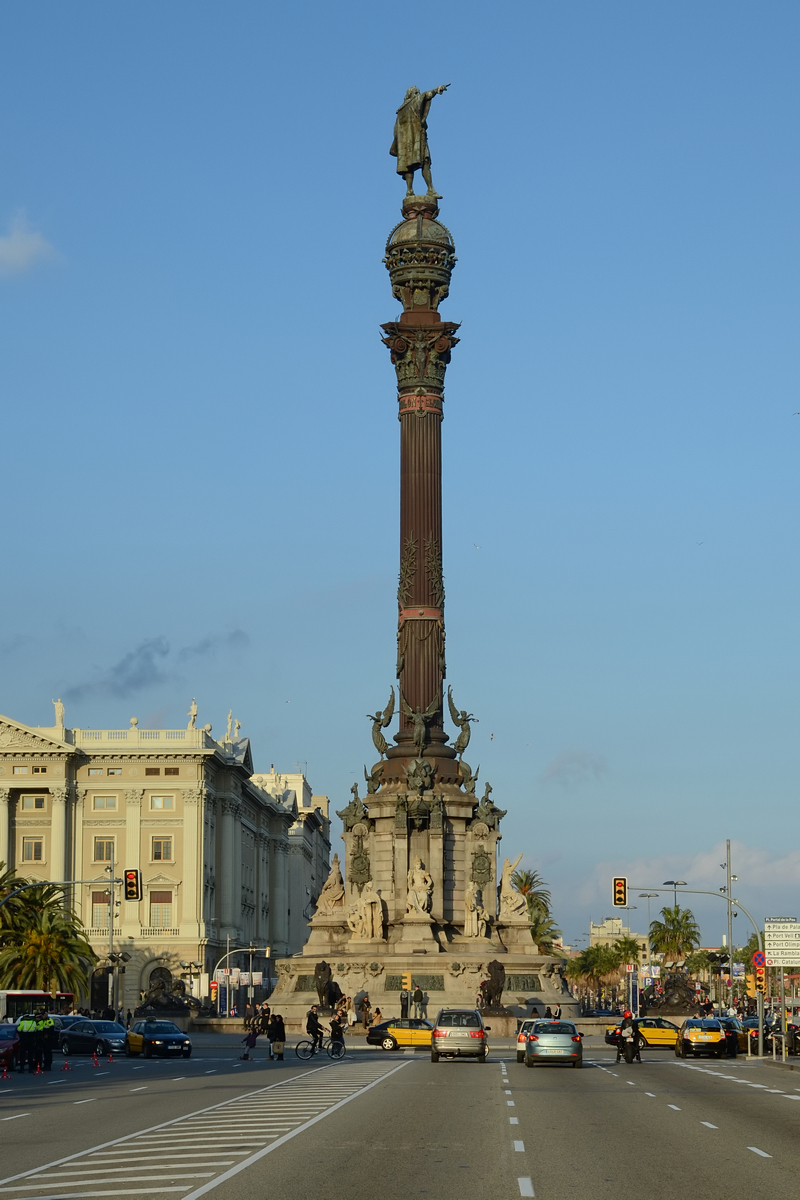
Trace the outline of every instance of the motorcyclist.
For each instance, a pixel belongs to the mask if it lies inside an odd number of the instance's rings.
[[[641,1063],[640,1046],[640,1037],[637,1020],[633,1016],[631,1010],[625,1009],[617,1041],[617,1056],[615,1062],[619,1063],[624,1054],[625,1045],[630,1045],[632,1049],[632,1057]]]

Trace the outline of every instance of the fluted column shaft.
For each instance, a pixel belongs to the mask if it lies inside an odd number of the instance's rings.
[[[53,787],[51,791],[51,815],[50,854],[51,864],[48,871],[50,879],[58,883],[65,879],[67,787]]]
[[[236,842],[237,823],[235,814],[236,806],[232,801],[225,798],[222,802],[221,835],[221,861],[218,865],[217,882],[221,890],[220,908],[221,912],[222,936],[235,935],[236,925],[234,911],[234,880],[233,865],[235,853],[238,849]]]
[[[8,868],[9,864],[10,824],[10,787],[0,787],[0,863],[4,863]]]

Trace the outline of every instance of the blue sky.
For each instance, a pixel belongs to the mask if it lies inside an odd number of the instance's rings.
[[[800,11],[795,4],[442,3],[422,25],[390,4],[123,4],[6,2],[0,21],[0,384],[2,388],[3,620],[0,629],[0,710],[32,725],[52,721],[51,696],[63,695],[73,726],[183,725],[191,696],[218,732],[230,706],[252,740],[258,767],[306,768],[313,787],[343,804],[372,749],[365,713],[383,703],[393,678],[398,508],[398,440],[393,373],[377,327],[397,313],[381,258],[403,194],[388,153],[395,110],[408,85],[453,84],[429,118],[434,177],[460,257],[443,317],[463,323],[447,382],[444,503],[449,677],[457,702],[479,715],[469,756],[508,813],[502,849],[546,875],[565,934],[574,939],[608,911],[612,873],[646,885],[681,876],[701,888],[722,883],[720,843],[731,836],[742,899],[754,913],[797,912],[798,650],[798,128]],[[697,904],[706,941],[719,942],[725,906]]]

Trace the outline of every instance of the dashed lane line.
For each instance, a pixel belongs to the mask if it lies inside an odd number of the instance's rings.
[[[680,1107],[677,1106],[673,1104],[668,1104],[667,1106],[672,1109],[676,1111],[681,1111]]]
[[[31,1115],[30,1113],[19,1113],[21,1114],[16,1114],[10,1117],[2,1118],[3,1121],[9,1121],[22,1118],[27,1117]]]
[[[518,1125],[520,1120],[516,1117],[510,1117],[509,1119],[509,1123],[513,1125]]]
[[[773,1156],[762,1150],[758,1148],[750,1145],[747,1149],[764,1158],[772,1158]]]
[[[518,1180],[519,1193],[521,1197],[534,1197],[535,1195],[531,1177],[520,1177]]]
[[[514,1140],[513,1144],[513,1148],[515,1152],[524,1152],[525,1148],[524,1146],[524,1142],[520,1140]]]

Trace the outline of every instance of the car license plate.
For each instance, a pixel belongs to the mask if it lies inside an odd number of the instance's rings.
[[[566,1054],[570,1052],[565,1049],[555,1048],[547,1050],[547,1053],[554,1054]]]

